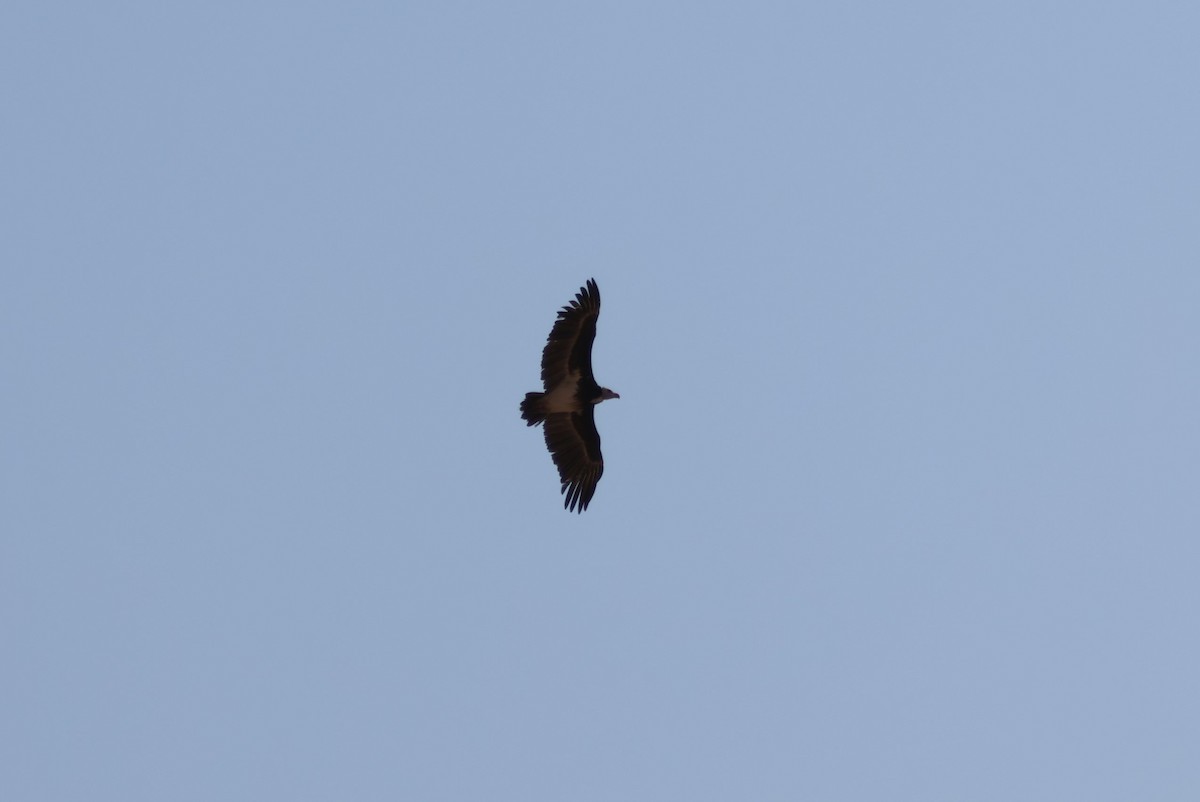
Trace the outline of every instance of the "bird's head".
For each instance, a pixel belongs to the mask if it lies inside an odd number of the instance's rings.
[[[600,395],[596,403],[598,403],[604,400],[621,398],[618,394],[607,388],[602,387]]]

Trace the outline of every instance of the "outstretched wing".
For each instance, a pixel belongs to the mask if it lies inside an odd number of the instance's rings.
[[[541,378],[546,392],[551,390],[572,374],[585,386],[595,384],[591,362],[591,351],[596,332],[596,324],[600,308],[600,297],[597,285],[593,279],[589,279],[573,300],[559,311],[542,356]]]
[[[586,509],[594,494],[603,472],[603,461],[600,445],[600,437],[594,423],[594,405],[588,404],[579,412],[550,414],[545,418],[544,429],[546,443],[560,476],[561,490],[564,495],[564,509],[581,512]]]

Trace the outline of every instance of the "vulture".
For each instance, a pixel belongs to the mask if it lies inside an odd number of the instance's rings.
[[[621,397],[616,393],[599,385],[592,374],[591,354],[600,307],[600,296],[596,282],[590,278],[571,301],[559,311],[543,351],[541,363],[542,392],[528,392],[520,405],[521,416],[528,426],[544,423],[545,442],[559,473],[565,509],[581,513],[588,507],[603,472],[601,441],[594,422],[595,406],[605,400]]]

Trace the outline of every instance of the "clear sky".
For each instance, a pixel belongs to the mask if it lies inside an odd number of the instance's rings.
[[[0,798],[17,801],[464,800],[1188,801],[1200,798],[1200,17],[1196,4],[1146,2],[556,3],[5,3],[0,11],[0,437]],[[586,514],[566,514],[542,436],[518,419],[555,312],[592,276],[604,295],[594,362],[598,379],[622,395],[598,409],[607,471]]]

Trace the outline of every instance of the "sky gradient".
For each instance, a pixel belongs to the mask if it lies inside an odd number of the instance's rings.
[[[438,3],[12,4],[1,9],[0,254],[0,632],[0,798],[15,800],[914,800],[1195,800],[1200,792],[1200,376],[1200,10],[1183,3]],[[566,514],[541,436],[518,418],[556,311],[592,276],[604,295],[594,356],[596,378],[622,395],[597,410],[607,469],[587,513]]]

